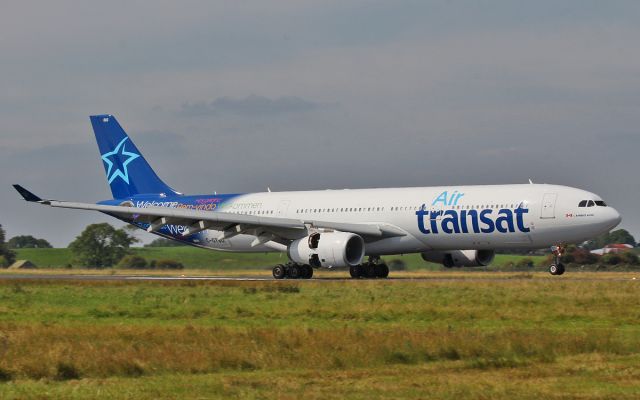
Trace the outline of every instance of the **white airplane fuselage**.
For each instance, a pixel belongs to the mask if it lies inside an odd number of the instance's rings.
[[[542,184],[363,189],[255,193],[240,195],[220,205],[216,211],[251,215],[290,218],[308,221],[312,229],[313,221],[334,221],[350,223],[372,223],[388,225],[403,231],[406,235],[377,240],[366,244],[366,255],[413,253],[437,250],[514,248],[541,248],[559,244],[578,243],[608,231],[620,222],[620,214],[612,207],[595,205],[602,198],[592,193],[571,187]],[[204,231],[198,246],[227,251],[250,252],[275,251],[272,247],[252,244],[256,236],[241,234],[228,239],[220,240],[221,231]],[[580,201],[592,200],[594,205],[588,207],[579,207]]]

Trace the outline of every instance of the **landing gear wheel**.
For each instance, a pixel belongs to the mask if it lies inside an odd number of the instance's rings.
[[[387,265],[383,263],[384,264],[379,264],[375,265],[376,272],[376,276],[379,278],[387,278],[389,274],[389,269]]]
[[[361,277],[362,275],[362,269],[361,265],[353,265],[355,266],[350,266],[350,274],[352,278],[357,279]]]
[[[309,265],[306,264],[301,267],[301,278],[305,279],[309,279],[312,278],[314,272],[312,267]]]
[[[367,278],[375,278],[377,275],[377,268],[376,264],[370,263],[368,263],[364,265],[364,270]]]
[[[301,270],[300,266],[296,265],[293,265],[289,267],[288,272],[288,277],[292,279],[299,279],[301,276]]]
[[[279,264],[274,267],[272,271],[273,277],[276,279],[284,279],[286,275],[286,270],[284,266],[285,265]]]
[[[549,273],[552,275],[560,275],[564,274],[565,270],[565,266],[561,263],[556,263],[558,264],[552,264],[549,268]]]

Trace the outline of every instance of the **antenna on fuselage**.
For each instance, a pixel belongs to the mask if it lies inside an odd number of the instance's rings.
[[[267,187],[268,192],[272,192],[271,191],[270,187]]]
[[[534,184],[532,180],[529,178],[528,180],[530,184]]]

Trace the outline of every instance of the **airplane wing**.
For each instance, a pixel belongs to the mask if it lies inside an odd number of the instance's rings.
[[[222,232],[219,239],[226,239],[239,234],[249,234],[257,237],[257,244],[268,239],[293,240],[307,236],[310,228],[328,229],[354,233],[362,236],[369,241],[373,241],[388,237],[405,236],[406,232],[392,225],[380,224],[345,223],[341,222],[259,216],[215,211],[193,210],[162,207],[139,208],[121,205],[117,206],[42,199],[19,185],[13,185],[26,201],[62,208],[99,211],[120,218],[142,223],[149,224],[147,231],[153,232],[168,224],[187,226],[182,236],[188,236],[207,229],[217,230]]]

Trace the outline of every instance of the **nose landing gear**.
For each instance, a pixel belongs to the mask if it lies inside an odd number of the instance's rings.
[[[551,275],[560,275],[564,274],[565,270],[565,266],[561,263],[560,259],[565,249],[565,247],[561,245],[557,246],[552,246],[551,249],[554,255],[554,263],[550,265],[548,270]]]

